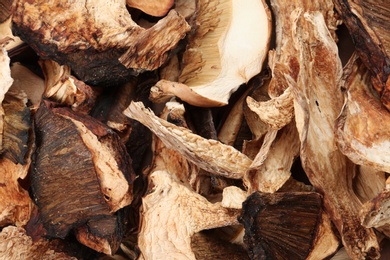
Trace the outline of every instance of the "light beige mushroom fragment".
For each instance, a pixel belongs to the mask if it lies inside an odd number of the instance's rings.
[[[373,167],[380,171],[390,172],[390,113],[382,104],[378,97],[372,90],[371,77],[370,73],[358,59],[354,56],[348,64],[346,70],[346,80],[344,85],[347,90],[346,95],[346,102],[342,113],[338,119],[337,124],[337,140],[341,151],[351,159],[354,163]]]
[[[291,121],[294,116],[294,110],[292,88],[288,87],[283,94],[268,101],[262,102],[258,102],[249,96],[247,98],[247,103],[249,108],[259,116],[261,120],[269,125],[274,129],[280,129],[286,125],[291,122]]]
[[[373,227],[378,228],[388,225],[390,221],[390,191],[386,189],[383,191],[370,201],[366,202],[363,206],[361,212],[361,221],[364,226],[369,228]]]
[[[247,83],[251,78],[260,72],[269,47],[271,28],[271,14],[264,0],[247,0],[244,6],[240,0],[199,0],[198,0],[196,22],[198,26],[194,34],[190,36],[188,45],[183,57],[183,68],[178,82],[159,81],[151,90],[151,98],[155,100],[164,95],[175,95],[184,101],[196,106],[206,107],[215,106],[222,106],[227,104],[231,94],[237,90],[242,83]]]
[[[10,65],[10,59],[5,48],[6,44],[12,39],[8,37],[5,38],[1,39],[0,40],[0,75],[0,80],[1,78],[0,85],[0,150],[2,150],[3,146],[4,123],[4,117],[5,115],[3,107],[1,105],[4,99],[6,93],[7,93],[13,82],[13,80],[11,76]]]
[[[43,71],[45,78],[45,87],[44,96],[49,99],[53,100],[59,103],[67,106],[71,106],[73,110],[77,111],[83,109],[83,108],[88,111],[92,106],[96,98],[96,94],[93,92],[92,88],[87,85],[83,82],[71,75],[71,68],[65,65],[61,65],[56,62],[52,60],[41,60],[39,63]]]
[[[146,13],[147,14],[158,17],[164,16],[169,10],[173,5],[175,1],[173,0],[126,0],[127,5],[134,8],[138,9]]]
[[[38,241],[33,241],[32,238],[27,235],[25,230],[20,227],[10,226],[3,228],[0,234],[0,259],[8,259],[12,260],[23,259],[34,259],[57,260],[76,260],[77,258],[68,256],[64,253],[60,252],[56,252],[50,248],[49,242],[42,239]]]
[[[291,174],[290,170],[294,161],[299,156],[300,143],[297,130],[295,125],[295,121],[294,121],[278,131],[278,135],[274,141],[270,144],[269,150],[262,163],[248,171],[244,179],[249,191],[259,191],[267,193],[273,193],[283,186],[290,178]]]
[[[128,108],[124,112],[125,115],[142,123],[161,139],[166,146],[179,152],[187,159],[201,168],[211,173],[224,176],[229,178],[238,179],[243,177],[245,172],[252,162],[249,158],[232,147],[215,140],[207,139],[193,133],[188,129],[182,127],[178,127],[170,123],[155,116],[151,110],[144,107],[143,102],[132,102]]]
[[[25,92],[29,101],[35,106],[39,106],[40,101],[41,101],[45,86],[44,80],[38,76],[26,67],[16,61],[11,67],[11,75],[14,80],[12,85],[12,89]]]
[[[242,203],[246,200],[247,196],[247,192],[243,190],[236,186],[230,186],[223,189],[221,205],[226,208],[230,208],[241,209],[242,207]]]
[[[166,146],[164,144],[161,140],[155,136],[153,139],[152,149],[154,156],[152,164],[153,166],[152,171],[164,170],[170,173],[176,180],[189,187],[193,187],[199,171],[199,169],[196,165],[189,161],[185,158],[177,151]],[[167,117],[171,117],[175,116],[175,120],[182,122],[181,126],[185,127],[186,121],[185,123],[184,114],[185,110],[183,105],[177,102],[168,102],[160,116],[160,119],[167,120]]]
[[[186,187],[174,179],[169,172],[163,171],[154,171],[149,178],[151,190],[143,199],[142,208],[142,216],[141,229],[138,238],[138,244],[144,259],[195,259],[195,256],[191,249],[191,236],[202,230],[238,224],[237,217],[240,210],[230,210],[222,207],[220,203],[211,203],[202,196]]]
[[[8,51],[24,43],[22,41],[19,37],[13,35],[12,32],[12,18],[10,15],[4,22],[0,23],[0,38],[3,38],[8,37],[12,39],[10,41],[6,43],[5,47],[7,51]]]
[[[301,14],[297,13],[295,47],[298,52],[300,68],[296,85],[294,85],[294,103],[295,117],[301,143],[301,150],[300,155],[303,167],[310,181],[316,189],[323,193],[325,208],[340,234],[344,245],[350,257],[356,259],[379,258],[379,245],[374,231],[361,225],[359,217],[359,210],[362,205],[352,189],[352,182],[356,169],[347,157],[343,155],[338,148],[334,131],[335,122],[343,106],[343,99],[340,88],[342,73],[341,61],[339,60],[337,46],[326,26],[323,15],[319,12],[310,12]]]
[[[13,162],[5,157],[0,160],[0,196],[1,200],[0,205],[0,228],[9,225],[15,225],[20,226],[25,225],[29,221],[31,212],[33,207],[33,203],[29,195],[28,191],[23,188],[19,183],[19,179],[25,179],[27,175],[30,163],[23,165]]]

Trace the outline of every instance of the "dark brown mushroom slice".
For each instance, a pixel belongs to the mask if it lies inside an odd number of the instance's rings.
[[[117,136],[113,133],[109,132],[107,127],[85,115],[78,115],[67,108],[55,108],[53,103],[44,100],[35,114],[34,127],[36,138],[36,150],[33,157],[32,176],[32,191],[40,212],[43,225],[47,231],[48,236],[63,238],[74,228],[82,225],[94,218],[111,216],[115,211],[131,202],[132,176],[128,166],[131,162]],[[97,151],[83,135],[87,135],[93,141],[94,137],[101,145],[101,150]],[[97,153],[103,153],[105,157],[102,163],[108,166],[107,171],[102,172],[101,166],[97,160],[101,160]],[[82,122],[84,126],[83,132],[79,129]],[[119,154],[113,154],[104,150],[115,151]],[[115,173],[124,175],[116,178]],[[118,185],[118,180],[125,186]],[[116,165],[117,169],[112,169]]]
[[[135,23],[127,9],[125,1],[106,2],[101,0],[97,1],[37,1],[17,0],[12,5],[13,33],[31,46],[42,58],[54,60],[62,65],[69,65],[79,79],[90,85],[114,85],[120,82],[125,82],[131,76],[147,70],[154,70],[161,66],[167,59],[171,50],[177,47],[179,41],[184,37],[190,28],[183,17],[173,10],[149,29],[143,28]]]
[[[251,259],[305,259],[312,248],[320,221],[322,209],[322,198],[320,194],[313,192],[297,192],[275,193],[271,194],[265,193],[255,192],[247,198],[243,205],[242,213],[238,220],[244,225],[245,229],[244,241],[248,247],[248,252]]]
[[[390,82],[389,78],[390,72],[390,36],[388,32],[390,29],[390,14],[388,10],[390,9],[390,2],[386,0],[371,0],[365,1],[359,0],[355,1],[347,0],[337,0],[333,1],[338,12],[349,31],[358,54],[365,65],[370,71],[372,75],[373,88],[377,91],[383,104],[390,110]]]
[[[3,156],[9,159],[15,163],[26,164],[26,156],[28,152],[29,148],[27,144],[29,140],[30,131],[31,127],[30,110],[26,106],[27,101],[27,97],[24,93],[17,91],[8,91],[6,94],[2,104],[4,111],[4,121],[3,144],[1,152],[1,156]]]

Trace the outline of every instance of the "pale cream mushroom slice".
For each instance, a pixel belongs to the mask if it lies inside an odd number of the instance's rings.
[[[189,36],[189,42],[183,57],[183,67],[178,83],[164,80],[159,81],[151,90],[151,99],[158,99],[162,96],[170,96],[175,95],[184,101],[196,106],[209,107],[226,105],[232,93],[236,91],[242,84],[246,83],[254,76],[260,72],[263,66],[263,62],[267,54],[270,40],[271,28],[271,16],[267,4],[262,0],[247,0],[244,5],[240,0],[224,0],[220,1],[210,0],[199,0],[197,4],[196,21],[197,25],[193,34]]]
[[[191,247],[191,236],[202,230],[238,224],[237,218],[240,211],[232,209],[227,209],[221,206],[219,202],[213,204],[197,193],[175,180],[169,172],[163,171],[155,171],[149,177],[150,185],[149,183],[150,190],[143,199],[141,214],[142,216],[141,228],[138,237],[138,245],[142,254],[142,259],[196,259]]]
[[[343,244],[352,259],[379,258],[379,245],[374,230],[362,226],[359,219],[359,210],[362,205],[353,190],[352,183],[356,168],[352,162],[338,149],[334,132],[336,120],[343,106],[343,98],[341,90],[342,69],[336,44],[326,25],[324,17],[320,12],[296,12],[296,33],[295,48],[300,53],[297,57],[300,67],[297,82],[294,86],[294,104],[295,118],[301,144],[300,156],[303,168],[314,187],[323,194],[325,209],[341,236]],[[313,42],[317,44],[308,44]]]
[[[125,115],[140,122],[149,128],[157,137],[161,139],[166,146],[179,152],[186,158],[201,168],[211,173],[235,179],[239,179],[243,177],[245,172],[252,162],[249,158],[234,148],[215,140],[204,138],[191,132],[189,129],[177,126],[159,118],[149,109],[145,108],[142,102],[132,102],[128,108],[124,112]]]
[[[371,78],[371,74],[355,55],[345,69],[345,82],[344,87],[346,88],[345,99],[345,104],[342,112],[337,122],[337,140],[341,151],[356,164],[370,166],[375,168],[380,171],[390,172],[390,112],[386,109],[372,89]]]
[[[50,248],[50,244],[47,240],[41,239],[37,241],[33,241],[31,237],[26,234],[26,230],[20,227],[10,226],[3,228],[0,234],[0,259],[36,259],[59,260],[76,260],[76,257],[72,257],[62,252],[57,252]]]
[[[244,178],[244,182],[250,191],[258,191],[272,193],[276,191],[284,185],[291,177],[291,168],[295,160],[299,155],[300,143],[297,130],[295,125],[295,121],[292,122],[280,130],[275,138],[271,143],[268,150],[264,155],[264,159],[257,165],[251,165],[251,167],[246,174]],[[261,148],[259,154],[263,152]]]

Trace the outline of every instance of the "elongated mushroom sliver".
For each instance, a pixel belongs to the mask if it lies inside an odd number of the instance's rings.
[[[374,231],[361,225],[359,217],[359,210],[362,204],[354,193],[352,186],[352,180],[355,174],[356,167],[338,149],[334,132],[334,125],[343,105],[343,99],[340,87],[342,72],[341,62],[338,57],[337,47],[327,28],[322,14],[317,11],[298,14],[296,21],[297,35],[295,46],[299,54],[300,69],[296,85],[294,85],[294,100],[295,116],[301,144],[301,158],[303,167],[310,181],[314,187],[323,193],[325,208],[339,232],[343,243],[350,257],[358,259],[371,258],[375,259],[379,257],[379,246]],[[316,44],[307,44],[313,42]]]
[[[199,0],[198,5],[197,22],[200,26],[196,30],[194,37],[190,38],[188,46],[183,58],[183,69],[178,82],[169,82],[157,83],[153,89],[151,94],[155,100],[166,93],[170,93],[193,105],[205,107],[214,106],[222,106],[227,104],[231,94],[237,90],[241,84],[247,83],[250,79],[261,71],[268,50],[271,30],[271,16],[265,0],[247,0],[244,5],[240,0],[223,0],[219,2],[208,0]],[[202,97],[201,101],[198,96]]]
[[[140,122],[146,126],[160,138],[167,147],[178,151],[185,157],[200,167],[212,173],[230,178],[237,179],[242,178],[245,172],[251,164],[252,162],[249,158],[232,147],[221,143],[215,140],[205,139],[185,128],[178,127],[170,123],[155,116],[151,110],[144,107],[144,105],[140,102],[132,102],[128,108],[124,112],[125,115]]]

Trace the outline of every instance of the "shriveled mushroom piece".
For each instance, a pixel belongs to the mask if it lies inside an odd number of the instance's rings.
[[[247,198],[243,205],[243,209],[239,221],[245,226],[245,233],[244,240],[248,248],[248,252],[251,259],[307,259],[317,240],[321,238],[322,233],[319,233],[319,227],[322,221],[322,198],[318,193],[312,192],[299,192],[275,193],[271,194],[255,192]],[[324,255],[316,255],[313,259],[324,259]]]
[[[77,258],[69,256],[62,252],[57,252],[50,248],[49,242],[42,239],[38,241],[33,241],[33,239],[27,235],[25,230],[20,227],[10,226],[3,228],[0,234],[0,259],[36,259],[59,260],[76,260]]]
[[[93,239],[100,234],[103,240],[107,240],[110,247],[99,251],[114,252],[118,249],[121,237],[112,237],[121,234],[112,223],[119,227],[124,224],[123,219],[118,217],[118,210],[131,203],[132,199],[132,184],[134,176],[131,166],[131,160],[119,138],[112,130],[98,121],[86,115],[74,113],[70,108],[56,107],[52,102],[44,101],[35,114],[34,125],[37,147],[33,157],[32,184],[32,189],[35,201],[38,205],[42,222],[49,236],[63,238],[73,229],[86,225],[90,230],[95,223],[109,221],[108,225],[102,224],[98,226],[98,230],[94,230],[89,238]]]
[[[44,97],[45,97],[64,105],[71,106],[74,111],[80,111],[87,113],[91,110],[95,100],[96,100],[96,95],[91,87],[87,85],[83,82],[71,75],[71,67],[64,65],[63,67],[54,61],[50,60],[41,60],[40,65],[42,69],[45,76],[45,88]]]
[[[341,151],[351,159],[355,164],[371,166],[378,170],[390,172],[390,113],[381,103],[372,90],[370,78],[370,73],[357,57],[354,56],[345,70],[345,77],[346,101],[342,113],[338,119],[337,124],[337,140]]]
[[[193,133],[188,129],[176,126],[155,116],[151,110],[144,107],[144,105],[140,102],[132,102],[128,108],[124,112],[125,115],[136,120],[137,120],[146,126],[160,138],[167,147],[178,151],[186,158],[201,168],[215,174],[235,179],[242,178],[245,172],[252,162],[249,158],[232,147],[221,143],[215,140],[207,139]]]
[[[19,0],[13,2],[13,32],[27,43],[43,58],[48,58],[65,65],[69,65],[77,76],[86,83],[94,85],[101,84],[113,84],[124,81],[131,75],[136,75],[140,72],[147,70],[154,70],[165,62],[170,52],[186,34],[190,28],[183,17],[173,10],[152,27],[148,29],[142,28],[133,21],[127,9],[125,1],[105,1],[101,0],[93,1],[61,1],[57,0],[43,1],[32,1]]]
[[[212,204],[200,195],[186,187],[176,180],[167,171],[155,171],[149,176],[150,186],[150,192],[143,198],[142,209],[142,217],[141,229],[138,237],[138,241],[141,252],[144,259],[195,259],[195,256],[191,249],[191,236],[197,232],[202,230],[237,224],[237,218],[239,210],[228,209],[224,208],[218,203]]]
[[[301,143],[301,149],[300,156],[303,168],[314,187],[324,195],[324,207],[341,235],[342,241],[350,257],[358,259],[369,258],[377,259],[379,255],[379,245],[373,230],[362,226],[359,219],[359,210],[362,205],[352,189],[352,182],[356,168],[347,157],[343,155],[338,148],[334,132],[335,122],[343,106],[343,97],[340,89],[342,73],[341,62],[338,57],[337,47],[331,35],[326,26],[323,15],[318,12],[311,12],[301,13],[297,12],[295,27],[297,36],[295,43],[295,47],[299,53],[299,60],[300,68],[296,84],[293,84],[294,90],[294,103],[295,117]]]
[[[126,2],[129,7],[136,8],[140,10],[141,10],[147,14],[154,16],[160,17],[165,15],[173,5],[175,1],[173,0],[126,0]]]
[[[300,145],[297,130],[295,125],[295,121],[294,121],[281,129],[275,139],[271,141],[269,149],[264,156],[264,160],[255,167],[251,166],[249,171],[245,175],[246,184],[250,191],[258,191],[272,193],[278,190],[291,176],[290,170],[295,159],[298,157]]]
[[[357,52],[362,61],[371,73],[372,87],[376,90],[380,97],[381,102],[390,110],[390,82],[389,78],[390,72],[390,35],[387,33],[390,28],[390,14],[388,11],[390,8],[390,2],[385,0],[375,1],[371,0],[367,1],[336,0],[334,2],[336,8],[349,31],[354,43]]]
[[[164,80],[159,81],[151,90],[151,99],[159,99],[163,96],[176,96],[192,105],[205,107],[226,105],[231,94],[237,90],[240,85],[247,82],[254,76],[260,72],[269,47],[271,28],[271,15],[264,0],[254,0],[246,1],[244,6],[239,0],[225,0],[221,1],[209,0],[197,0],[196,25],[195,30],[189,37],[187,48],[183,56],[183,66],[178,83]]]

